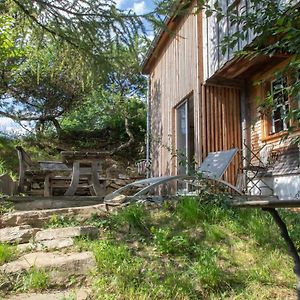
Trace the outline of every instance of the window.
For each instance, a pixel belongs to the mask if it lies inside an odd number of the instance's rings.
[[[285,77],[281,76],[267,82],[265,86],[265,96],[271,95],[272,103],[271,107],[265,111],[264,116],[264,134],[265,138],[269,138],[280,136],[289,130],[290,128],[299,129],[299,117],[296,111],[300,109],[300,94],[295,96],[291,96],[291,89],[288,87],[295,84],[300,84],[298,74],[295,77],[291,75]]]
[[[190,170],[194,170],[194,166],[193,164],[195,152],[194,133],[194,105],[193,96],[191,95],[190,97],[183,101],[180,105],[176,107],[176,130],[177,168],[177,174],[182,175],[189,174]],[[186,183],[182,182],[177,182],[177,193],[185,193],[190,191],[190,185]]]
[[[177,168],[180,175],[184,174],[188,174],[190,168],[191,168],[194,155],[194,113],[193,98],[191,97],[184,101],[181,105],[176,108],[176,118],[177,128],[176,132],[177,138],[177,156],[178,154],[177,161],[178,165]]]
[[[289,98],[286,91],[287,85],[287,80],[284,78],[280,77],[280,78],[272,81],[271,84],[271,92],[273,97],[273,101],[274,107],[272,110],[272,126],[270,134],[278,133],[278,132],[289,129],[288,128],[288,121],[286,121],[286,117],[289,111]]]

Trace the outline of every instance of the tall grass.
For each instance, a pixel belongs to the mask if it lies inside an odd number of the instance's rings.
[[[0,265],[1,265],[12,260],[16,257],[17,253],[17,251],[16,246],[7,244],[5,243],[0,243]]]
[[[50,280],[49,273],[42,269],[37,269],[34,267],[27,271],[26,271],[22,278],[21,283],[20,290],[25,291],[38,291],[45,290],[50,284]]]

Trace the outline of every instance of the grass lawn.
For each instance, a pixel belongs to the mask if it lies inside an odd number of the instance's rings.
[[[97,269],[90,277],[96,299],[294,299],[296,279],[293,270],[293,263],[273,221],[269,215],[259,210],[231,209],[223,200],[221,205],[216,201],[199,201],[199,198],[184,197],[177,202],[167,202],[162,209],[148,209],[140,205],[130,206],[104,222],[99,222],[103,233],[99,241],[77,240],[77,250],[92,250],[96,257]],[[295,213],[281,211],[297,246],[300,246],[300,217]]]

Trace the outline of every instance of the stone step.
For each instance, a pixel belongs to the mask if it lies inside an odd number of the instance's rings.
[[[27,224],[22,226],[10,227],[0,229],[0,242],[7,243],[18,244],[18,249],[22,251],[27,249],[34,250],[32,249],[41,250],[47,248],[48,250],[53,249],[61,249],[67,247],[73,246],[75,237],[87,237],[91,239],[96,239],[99,234],[99,229],[93,226],[81,226],[49,229],[33,228]]]
[[[89,218],[94,215],[105,218],[108,216],[110,211],[114,211],[118,209],[118,207],[113,207],[103,203],[98,205],[79,207],[68,208],[54,209],[40,210],[22,211],[18,211],[7,213],[0,216],[0,228],[9,227],[19,226],[24,225],[30,225],[36,228],[41,227],[50,220],[53,215],[62,216],[69,218],[71,217],[75,217],[81,220],[85,220]]]
[[[3,278],[9,278],[11,283],[13,278],[17,279],[23,273],[33,268],[37,270],[45,270],[49,277],[49,285],[61,286],[68,285],[70,281],[70,278],[77,278],[81,279],[84,278],[95,268],[96,264],[95,258],[91,252],[86,252],[76,253],[78,252],[63,254],[64,253],[44,252],[33,252],[22,256],[16,260],[5,264],[0,267],[0,273],[2,273]]]
[[[99,235],[99,231],[97,227],[91,226],[79,226],[75,227],[70,227],[62,228],[48,229],[40,230],[35,236],[33,242],[18,245],[18,250],[22,251],[35,250],[39,251],[46,250],[56,250],[65,248],[73,246],[75,241],[74,238],[79,237],[87,237],[91,239],[96,239]]]
[[[78,207],[95,205],[103,203],[103,197],[95,196],[66,196],[46,197],[42,196],[40,197],[34,196],[36,197],[20,196],[15,196],[10,198],[10,200],[14,206],[15,210],[22,211],[34,210],[51,209],[56,209],[74,207]]]
[[[72,246],[74,245],[74,238],[79,237],[87,237],[91,239],[95,239],[99,236],[99,232],[98,228],[91,226],[79,226],[75,227],[60,228],[43,230],[42,230],[37,233],[35,237],[35,241],[34,245],[32,245],[34,249],[38,250],[42,250],[46,248],[49,250],[56,249],[60,249]]]
[[[92,226],[78,226],[74,227],[68,227],[62,228],[48,229],[42,230],[36,233],[35,240],[37,242],[48,240],[52,240],[66,238],[72,238],[76,237],[85,236],[93,239],[97,238],[98,234],[98,230],[96,227]]]
[[[1,228],[0,231],[0,242],[3,243],[16,243],[20,244],[27,243],[31,240],[35,238],[36,233],[41,230],[38,228],[32,228],[31,226],[27,225],[23,225],[21,226],[11,227]]]
[[[6,297],[7,300],[60,300],[64,299],[85,300],[90,299],[91,292],[89,289],[81,288],[82,289],[75,290],[53,291],[45,293],[27,293],[17,295],[9,296]]]

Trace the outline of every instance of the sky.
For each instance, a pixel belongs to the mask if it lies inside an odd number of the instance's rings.
[[[154,0],[114,0],[118,8],[125,10],[130,10],[134,11],[137,15],[142,15],[146,13],[151,12],[154,8]],[[12,134],[21,134],[26,132],[23,128],[19,127],[15,122],[8,118],[3,117],[1,118],[0,119],[0,132],[6,132]],[[149,33],[149,38],[151,35],[151,33]]]
[[[129,9],[133,10],[136,14],[141,15],[139,14],[144,14],[152,10],[153,10],[154,7],[153,0],[115,0],[116,3],[118,8],[123,9],[129,10]]]

